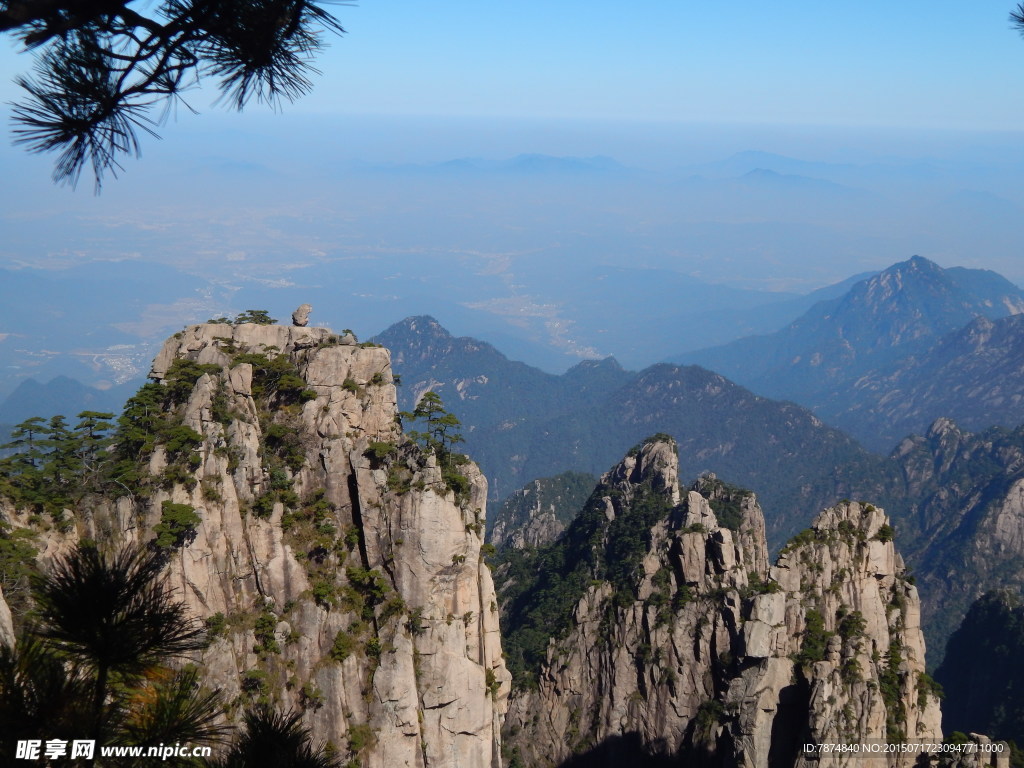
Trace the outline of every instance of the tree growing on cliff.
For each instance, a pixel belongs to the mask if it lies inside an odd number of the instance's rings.
[[[410,438],[418,443],[425,449],[434,453],[441,467],[443,481],[459,496],[465,496],[469,490],[469,479],[457,470],[470,461],[466,455],[454,451],[454,447],[464,441],[458,429],[462,424],[455,415],[447,411],[440,396],[431,390],[423,394],[412,412],[400,411],[400,417],[405,421],[421,421],[425,427],[423,431],[411,430],[407,433]]]
[[[402,412],[401,417],[424,422],[425,431],[410,431],[408,436],[422,443],[426,448],[436,451],[441,459],[450,456],[455,445],[465,441],[458,431],[461,423],[455,415],[447,411],[440,396],[432,391],[427,391],[422,396],[412,412]]]
[[[182,93],[204,77],[214,78],[225,102],[240,111],[251,99],[277,106],[284,100],[292,101],[311,90],[312,59],[325,44],[325,32],[344,33],[337,19],[311,0],[163,0],[140,7],[127,0],[8,0],[0,4],[0,31],[12,34],[29,50],[36,52],[34,74],[15,79],[28,95],[13,110],[15,140],[35,152],[59,152],[53,179],[76,184],[85,166],[91,166],[98,191],[106,172],[116,175],[122,155],[139,155],[139,132],[155,136],[155,128],[179,102],[183,104]]]
[[[7,455],[0,459],[0,492],[24,506],[30,507],[39,512],[47,511],[58,517],[83,494],[97,489],[101,481],[100,475],[109,445],[113,414],[91,411],[79,413],[79,422],[72,430],[63,416],[57,415],[47,421],[39,417],[33,417],[19,424],[12,433],[12,441],[0,447]]]
[[[261,325],[272,325],[277,323],[277,319],[271,318],[268,311],[260,309],[248,309],[237,315],[233,322],[234,324],[251,323]]]

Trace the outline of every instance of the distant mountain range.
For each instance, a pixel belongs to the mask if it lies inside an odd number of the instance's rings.
[[[406,319],[374,339],[392,350],[393,369],[402,377],[399,406],[409,411],[423,391],[434,390],[464,425],[465,447],[488,476],[491,500],[500,501],[530,480],[568,470],[596,474],[644,437],[660,431],[672,435],[679,444],[681,473],[689,478],[711,470],[729,481],[757,489],[766,511],[769,538],[776,546],[828,502],[841,497],[888,499],[899,482],[882,458],[869,453],[839,430],[828,427],[803,407],[757,396],[719,375],[695,366],[655,365],[637,373],[626,371],[612,359],[584,362],[558,377],[510,360],[488,344],[475,339],[452,337],[435,319],[423,316]]]
[[[598,155],[589,157],[557,156],[538,153],[523,153],[504,160],[492,160],[474,157],[461,157],[437,163],[419,164],[390,164],[358,163],[353,165],[358,170],[382,173],[419,174],[428,175],[512,173],[510,174],[567,174],[590,173],[639,173],[635,170],[627,168],[611,157]]]
[[[911,431],[923,431],[936,418],[947,416],[978,427],[994,424],[1014,425],[1024,419],[1018,391],[1024,391],[1023,369],[1015,353],[1024,343],[1019,337],[1023,325],[1010,318],[1024,311],[1024,292],[993,271],[958,268],[944,269],[926,259],[916,256],[856,283],[845,294],[819,303],[788,326],[772,334],[740,339],[722,346],[675,356],[678,361],[708,367],[766,396],[793,400],[815,411],[822,418],[842,428],[876,450],[887,451],[899,437]]]
[[[756,492],[763,502],[770,545],[775,549],[823,506],[845,498],[869,500],[884,507],[893,519],[908,563],[915,571],[924,598],[922,618],[934,663],[972,600],[983,591],[1020,580],[1024,546],[1024,510],[1018,501],[1024,482],[1024,430],[990,429],[973,435],[946,417],[919,431],[925,435],[904,439],[889,458],[870,453],[840,430],[828,426],[802,406],[761,397],[719,375],[696,366],[657,365],[633,374],[611,360],[582,363],[560,377],[509,360],[486,342],[450,336],[432,317],[415,317],[397,324],[376,339],[392,349],[395,369],[404,377],[398,396],[406,409],[428,388],[438,392],[463,423],[467,449],[488,476],[492,501],[510,498],[504,508],[492,507],[501,543],[543,538],[566,523],[561,500],[540,501],[545,489],[565,487],[557,477],[537,484],[532,480],[569,470],[597,474],[609,458],[657,431],[674,436],[678,443],[681,478],[691,479],[706,471]],[[1008,387],[1020,377],[1019,332],[1024,315],[991,320],[981,315],[950,336],[921,330],[912,336],[940,340],[917,357],[901,358],[910,380],[912,360],[920,375],[922,406],[904,419],[917,424],[935,411],[971,415],[974,423],[1000,413],[998,396],[1017,403]],[[985,384],[961,397],[953,374]],[[906,321],[890,338],[892,347],[916,326]],[[962,285],[977,276],[965,270],[952,272]],[[857,296],[878,289],[861,284]],[[912,401],[917,390],[908,387],[903,394]],[[911,305],[907,317],[919,314]]]
[[[67,377],[59,376],[44,384],[32,379],[24,380],[0,405],[0,423],[13,425],[33,416],[48,418],[60,414],[70,418],[85,410],[119,413],[125,402],[138,388],[139,382],[133,381],[104,390],[93,388]]]
[[[869,446],[881,449],[893,445],[904,435],[924,432],[932,421],[941,415],[952,415],[963,428],[981,431],[991,426],[1014,427],[1024,422],[1024,315],[1016,314],[995,320],[980,315],[964,327],[942,338],[926,352],[906,358],[861,376],[845,388],[834,390],[816,412],[826,420],[837,425]]]

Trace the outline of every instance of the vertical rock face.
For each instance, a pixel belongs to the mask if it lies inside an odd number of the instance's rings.
[[[492,517],[493,522],[488,533],[488,541],[498,548],[511,547],[517,548],[545,546],[556,540],[567,524],[586,501],[597,481],[593,476],[583,473],[567,472],[553,477],[536,479],[512,494],[504,501],[497,514]]]
[[[699,764],[728,766],[857,765],[860,755],[803,755],[799,749],[806,742],[941,741],[938,701],[924,673],[924,647],[919,625],[920,607],[915,587],[907,582],[883,512],[869,505],[846,503],[822,513],[769,569],[762,514],[751,494],[704,477],[687,493],[679,491],[674,446],[658,439],[647,443],[604,476],[587,509],[604,509],[607,526],[586,540],[605,557],[595,557],[589,585],[574,605],[572,623],[551,639],[535,676],[513,694],[506,722],[507,747],[529,765],[555,765],[581,753],[593,765],[652,764],[682,757]],[[622,572],[611,556],[611,524],[633,518],[639,525],[657,499],[665,512],[642,529],[640,556]],[[585,509],[562,538],[581,535],[588,513]],[[889,765],[911,765],[916,756],[894,757]],[[522,612],[511,612],[509,623],[529,624]],[[518,650],[516,627],[511,626],[509,650]]]
[[[189,327],[167,342],[155,360],[151,377],[184,392],[174,422],[198,435],[187,453],[159,443],[149,458],[149,471],[158,478],[146,497],[128,496],[97,510],[84,522],[91,537],[150,540],[174,510],[190,509],[199,519],[167,548],[169,577],[194,613],[208,621],[216,638],[201,660],[209,683],[240,707],[271,697],[283,706],[301,708],[314,733],[367,766],[493,766],[499,761],[500,725],[510,681],[502,659],[496,597],[481,551],[487,483],[474,465],[439,461],[404,438],[397,420],[395,389],[387,350],[313,327],[208,324]]]
[[[9,607],[3,596],[2,590],[0,590],[0,646],[14,646],[15,636],[12,614]]]
[[[892,531],[883,512],[871,505],[845,502],[820,514],[811,528],[792,539],[769,572],[768,585],[781,590],[753,597],[747,604],[743,639],[763,638],[762,644],[747,642],[743,652],[750,666],[731,681],[725,697],[726,711],[736,713],[727,728],[742,765],[769,766],[777,760],[796,765],[858,765],[862,754],[802,755],[800,743],[934,743],[941,740],[939,703],[933,685],[925,673],[924,642],[920,627],[920,603],[915,586],[907,580],[903,562],[892,546]],[[904,754],[887,758],[889,765],[913,765],[918,755]]]
[[[972,602],[989,590],[1014,587],[1024,581],[1024,429],[1007,430],[995,428],[977,434],[964,431],[948,419],[936,420],[925,436],[905,439],[894,453],[915,503],[907,516],[898,521],[908,563],[913,568],[924,599],[923,623],[931,651],[931,660],[940,662],[948,639],[963,618]]]

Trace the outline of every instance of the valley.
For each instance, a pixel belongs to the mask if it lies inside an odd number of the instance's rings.
[[[928,671],[979,593],[1015,584],[1021,558],[1021,439],[1016,431],[965,432],[946,418],[881,458],[798,406],[768,400],[703,369],[662,364],[634,375],[612,361],[585,362],[559,377],[510,361],[485,342],[453,337],[431,318],[418,316],[366,343],[325,329],[239,323],[192,325],[167,341],[113,436],[115,446],[139,445],[84,483],[65,474],[66,494],[50,502],[33,474],[49,472],[60,448],[45,448],[31,467],[18,446],[4,462],[5,591],[18,607],[25,594],[17,573],[54,563],[87,539],[166,547],[168,576],[194,615],[225,627],[201,660],[222,693],[242,708],[255,694],[305,712],[305,722],[360,761],[412,759],[431,766],[457,750],[459,765],[488,765],[501,753],[509,765],[646,764],[683,757],[717,765],[806,764],[799,743],[859,738],[933,742],[941,737],[940,695]],[[488,463],[512,465],[523,452],[522,467],[574,469],[577,473],[528,482],[488,521]],[[418,394],[441,394],[442,410],[412,409]],[[155,422],[139,410],[143,397],[165,409]],[[15,638],[24,625],[18,608],[2,635]],[[426,432],[410,432],[411,420],[425,420]],[[482,472],[453,447],[479,457]],[[636,430],[658,431],[626,445]],[[443,680],[438,702],[428,680]]]

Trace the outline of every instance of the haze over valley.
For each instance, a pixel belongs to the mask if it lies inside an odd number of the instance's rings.
[[[200,155],[184,154],[177,133],[147,149],[146,175],[127,173],[97,198],[47,185],[44,160],[7,152],[0,158],[5,176],[27,181],[1,191],[5,238],[0,248],[3,300],[0,322],[5,365],[0,376],[0,395],[8,396],[22,379],[67,376],[103,388],[142,376],[156,345],[183,323],[265,306],[280,317],[305,300],[317,307],[314,322],[372,335],[409,315],[431,314],[453,332],[489,340],[511,356],[556,373],[583,359],[611,356],[633,369],[749,335],[776,332],[821,300],[841,295],[856,279],[918,254],[939,264],[991,269],[1018,283],[1024,280],[1016,250],[1024,232],[1018,177],[1024,168],[1024,144],[1011,135],[936,133],[911,152],[906,133],[817,129],[809,147],[798,142],[803,129],[684,126],[546,124],[353,118],[328,132],[320,124],[276,122],[255,115],[229,129],[207,129]],[[355,158],[388,157],[383,142],[407,136],[399,127],[423,133],[407,162]],[[459,140],[480,153],[469,159],[455,153]]]
[[[20,143],[0,151],[0,742],[0,764],[32,739],[90,731],[117,743],[177,738],[182,712],[210,715],[188,738],[216,744],[206,768],[240,749],[263,722],[272,747],[304,749],[321,768],[404,765],[419,768],[662,768],[859,768],[861,754],[807,750],[806,744],[904,745],[877,759],[886,768],[1024,767],[1024,414],[1024,100],[1020,99],[1024,13],[997,3],[784,4],[591,3],[379,3],[327,6],[345,28],[323,28],[315,6],[255,2],[173,22],[203,27],[179,52],[217,53],[166,104],[135,104],[125,113],[141,130],[138,156],[117,145],[101,178],[63,174],[75,157],[30,153],[91,119],[82,105],[99,93],[102,119],[122,56],[71,58],[69,42],[135,12],[104,4],[87,25],[57,0],[50,58],[57,94],[26,112],[30,52],[0,48],[0,101]],[[181,631],[165,648],[109,665],[75,638],[134,634],[91,627],[122,615],[75,574],[122,567],[140,571],[133,584],[172,600],[159,615]],[[260,55],[229,65],[249,45],[289,38],[313,21],[299,58],[326,42],[295,105],[243,87]],[[0,3],[0,34],[25,25],[16,14],[52,5]],[[302,70],[294,58],[274,56],[272,83]],[[289,762],[260,747],[237,765]],[[174,16],[193,0],[131,8]],[[228,34],[252,22],[270,35]]]

